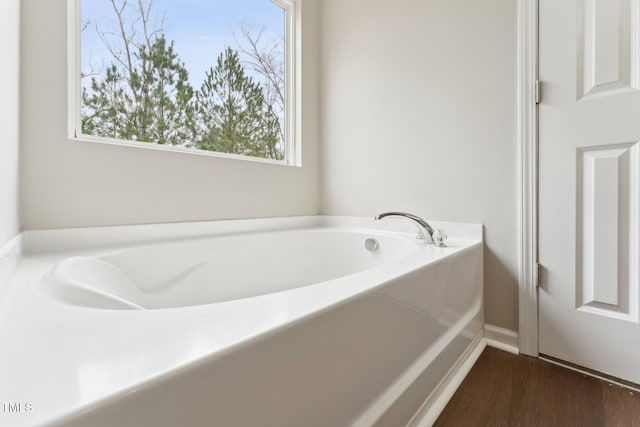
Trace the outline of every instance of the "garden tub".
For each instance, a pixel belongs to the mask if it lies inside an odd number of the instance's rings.
[[[0,401],[20,404],[19,410],[0,412],[0,425],[121,426],[394,426],[423,423],[444,385],[464,358],[480,344],[482,332],[482,248],[481,225],[433,223],[451,236],[446,248],[423,244],[413,236],[411,223],[340,217],[297,217],[285,218],[29,232],[24,234],[24,251],[0,314]]]

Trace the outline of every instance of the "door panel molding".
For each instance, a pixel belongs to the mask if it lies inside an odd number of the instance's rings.
[[[604,2],[593,0],[579,0],[578,49],[578,74],[577,83],[578,99],[610,95],[639,89],[640,82],[638,77],[640,57],[637,39],[639,11],[639,0],[609,0]]]
[[[577,191],[576,258],[576,308],[581,311],[607,317],[638,322],[638,294],[639,282],[638,273],[640,213],[636,205],[640,195],[639,157],[640,153],[640,142],[579,148],[576,173]]]
[[[537,219],[538,205],[537,200],[538,166],[537,162],[538,142],[538,121],[535,89],[538,76],[538,0],[518,0],[518,51],[517,88],[518,122],[517,126],[518,166],[518,257],[519,309],[519,350],[521,354],[538,357],[538,334],[537,263]]]

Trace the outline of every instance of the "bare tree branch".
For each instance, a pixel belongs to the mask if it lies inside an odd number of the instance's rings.
[[[284,38],[268,41],[264,40],[265,27],[256,30],[244,22],[238,26],[239,35],[233,30],[233,38],[238,50],[244,57],[242,62],[251,70],[264,79],[265,97],[267,104],[271,106],[276,114],[283,119],[285,110]],[[284,142],[284,125],[280,123],[279,135]]]
[[[99,75],[102,71],[102,67],[98,69],[95,69],[90,58],[87,62],[89,66],[89,70],[81,70],[80,75],[81,79],[85,78]],[[81,26],[81,33],[85,32],[89,28],[91,24],[91,20],[86,20]]]

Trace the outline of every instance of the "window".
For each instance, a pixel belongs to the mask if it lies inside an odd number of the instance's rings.
[[[294,66],[295,26],[294,0],[68,0],[75,25],[70,31],[70,44],[73,48],[70,66],[70,135],[76,139],[161,148],[237,157],[246,157],[291,164],[296,164],[294,121]]]

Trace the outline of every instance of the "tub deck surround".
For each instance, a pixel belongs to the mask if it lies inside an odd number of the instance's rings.
[[[409,223],[358,218],[328,217],[295,217],[287,218],[28,232],[23,235],[24,255],[12,278],[0,316],[0,402],[29,403],[32,410],[19,413],[0,413],[0,424],[20,425],[111,425],[116,415],[119,425],[172,425],[179,421],[190,425],[210,425],[212,419],[228,422],[274,421],[282,425],[295,425],[293,421],[315,416],[317,425],[388,425],[387,421],[413,414],[426,397],[424,390],[434,387],[481,330],[481,226],[432,222],[450,235],[447,249],[416,243]],[[258,249],[251,257],[263,256],[262,264],[229,262],[220,282],[233,282],[233,269],[242,269],[227,293],[197,297],[200,281],[183,296],[176,289],[154,300],[137,301],[142,309],[106,309],[62,299],[43,278],[72,257],[106,260],[122,268],[127,259],[139,258],[126,274],[167,273],[150,270],[152,253],[170,270],[176,254],[202,253],[204,247],[221,258],[225,247],[252,247]],[[380,240],[380,253],[369,253],[363,246],[367,236]],[[248,293],[237,293],[237,286],[266,285]],[[406,376],[420,365],[430,376]],[[158,282],[134,277],[133,283],[153,284]],[[302,271],[318,276],[302,280]],[[139,272],[134,266],[149,263]],[[224,270],[224,262],[212,270]],[[330,413],[331,419],[317,419]]]

